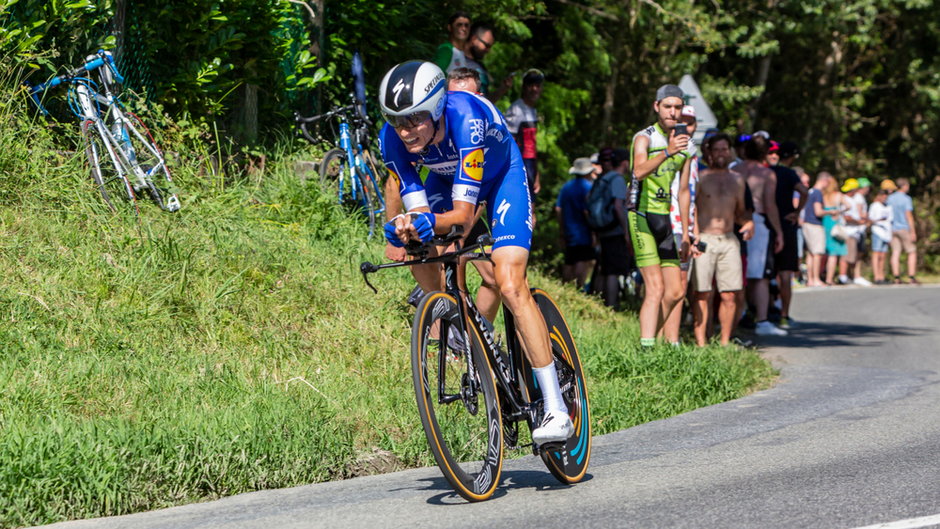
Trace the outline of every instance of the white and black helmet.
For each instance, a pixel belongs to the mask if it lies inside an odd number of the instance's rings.
[[[414,60],[399,64],[387,72],[381,83],[379,91],[379,103],[385,119],[393,126],[414,126],[430,118],[436,123],[442,115],[446,101],[446,76],[438,66],[431,62]]]

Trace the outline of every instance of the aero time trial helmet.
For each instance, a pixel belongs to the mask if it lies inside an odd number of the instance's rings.
[[[436,124],[443,112],[446,101],[446,76],[438,66],[431,62],[414,60],[399,64],[387,72],[381,83],[379,91],[379,102],[384,117],[394,127],[405,127],[417,125],[431,118]]]

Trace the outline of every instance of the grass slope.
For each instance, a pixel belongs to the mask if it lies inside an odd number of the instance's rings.
[[[175,169],[184,207],[178,214],[167,214],[143,203],[139,223],[132,214],[112,214],[103,207],[82,165],[82,155],[56,152],[78,144],[70,123],[59,129],[28,127],[19,98],[0,98],[0,216],[0,485],[0,526],[9,527],[140,511],[250,491],[348,477],[362,465],[356,459],[378,448],[394,453],[397,466],[433,465],[413,402],[408,351],[411,308],[403,301],[412,283],[405,270],[377,275],[378,296],[364,285],[357,270],[361,260],[381,261],[382,244],[366,240],[363,227],[320,194],[314,183],[302,183],[291,173],[291,155],[274,152],[261,176],[233,178],[215,174],[191,141],[173,145],[182,155]],[[617,314],[534,270],[531,281],[549,291],[567,314],[588,373],[596,435],[740,396],[772,376],[769,366],[750,351],[712,347],[637,351],[638,328],[633,314]]]

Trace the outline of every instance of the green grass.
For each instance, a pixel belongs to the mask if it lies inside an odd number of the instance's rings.
[[[0,101],[0,268],[0,528],[141,511],[250,491],[344,478],[356,473],[358,457],[377,448],[395,453],[399,467],[433,464],[416,412],[411,384],[409,346],[412,309],[403,300],[413,283],[404,269],[374,275],[377,296],[363,284],[357,268],[362,260],[382,261],[382,243],[366,240],[364,227],[319,193],[315,182],[301,183],[290,171],[293,146],[286,139],[269,157],[265,173],[244,176],[213,171],[203,139],[165,128],[165,141],[181,156],[175,172],[183,202],[183,211],[170,215],[142,202],[139,223],[132,214],[110,214],[100,201],[78,155],[55,150],[76,148],[77,125],[68,122],[53,130],[38,122],[31,130],[19,96]],[[772,376],[771,368],[751,351],[715,347],[638,350],[638,328],[633,314],[613,312],[533,269],[532,282],[551,293],[568,316],[588,374],[596,435],[743,395]]]

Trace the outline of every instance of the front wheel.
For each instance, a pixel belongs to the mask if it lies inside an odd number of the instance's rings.
[[[122,201],[130,202],[136,208],[135,194],[131,185],[122,170],[123,166],[116,160],[111,146],[99,130],[97,121],[91,120],[85,120],[82,125],[82,131],[85,153],[90,173],[105,203],[112,212],[117,212]]]
[[[533,289],[532,294],[546,323],[562,396],[574,426],[574,434],[560,447],[540,450],[540,455],[550,472],[562,483],[570,484],[580,481],[586,473],[590,458],[591,446],[591,432],[589,402],[582,367],[577,349],[567,324],[559,309],[552,299],[542,289]],[[540,396],[540,391],[536,388],[531,368],[524,370],[529,392],[534,401]]]
[[[423,297],[417,309],[412,330],[412,357],[413,379],[418,408],[430,448],[442,473],[458,494],[469,501],[487,500],[497,488],[501,471],[503,442],[500,411],[493,373],[474,330],[470,348],[465,346],[466,338],[447,338],[451,333],[458,334],[460,316],[455,298],[443,292],[430,292]]]
[[[343,149],[335,148],[328,151],[321,160],[319,169],[321,189],[325,191],[328,195],[335,197],[340,204],[343,204],[349,194],[349,165],[346,152]]]

